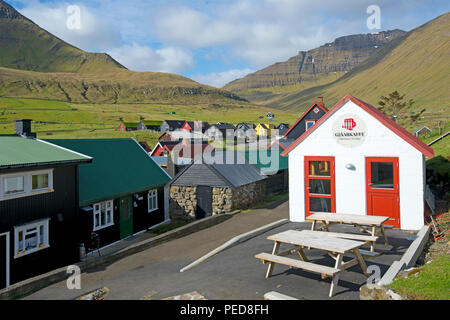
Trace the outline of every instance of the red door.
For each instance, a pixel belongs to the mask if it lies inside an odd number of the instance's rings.
[[[336,212],[335,203],[335,166],[334,157],[305,157],[305,215],[306,217],[315,212]]]
[[[391,218],[385,223],[400,228],[400,216],[399,193],[399,175],[398,158],[384,157],[366,157],[366,184],[367,214],[377,216],[387,216]]]

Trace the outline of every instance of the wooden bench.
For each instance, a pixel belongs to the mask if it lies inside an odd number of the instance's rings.
[[[282,256],[266,253],[260,253],[256,255],[255,254],[255,258],[260,260],[264,263],[267,262],[271,262],[285,265],[309,271],[318,273],[322,275],[322,277],[327,276],[332,277],[340,272],[340,270],[334,268],[303,261],[293,259]],[[266,277],[267,278],[271,275],[267,274]]]

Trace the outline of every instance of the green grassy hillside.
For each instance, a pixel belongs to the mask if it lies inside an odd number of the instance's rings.
[[[406,99],[412,99],[416,101],[413,109],[406,112],[417,111],[423,108],[427,110],[419,122],[408,128],[410,130],[423,124],[436,128],[439,121],[447,124],[450,119],[450,90],[448,89],[450,81],[450,29],[450,12],[443,15],[389,43],[378,52],[339,79],[329,84],[306,89],[299,92],[286,94],[271,102],[269,106],[286,110],[298,111],[306,109],[317,96],[323,96],[327,106],[331,107],[346,94],[349,93],[377,107],[380,96],[385,95],[395,90],[406,95]]]

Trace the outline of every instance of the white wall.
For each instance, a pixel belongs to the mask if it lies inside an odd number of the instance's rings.
[[[347,101],[339,110],[329,118],[307,138],[289,153],[290,220],[298,222],[304,221],[305,217],[304,192],[304,156],[335,156],[336,212],[342,213],[366,215],[366,209],[365,157],[399,157],[400,220],[401,228],[407,230],[418,230],[424,225],[423,213],[424,207],[423,197],[424,191],[424,161],[422,153],[387,128],[378,120],[350,101]],[[345,114],[354,114],[364,121],[367,129],[365,141],[361,145],[351,148],[340,145],[334,138],[332,132],[332,126],[336,119]],[[349,163],[355,166],[355,172],[344,167]]]

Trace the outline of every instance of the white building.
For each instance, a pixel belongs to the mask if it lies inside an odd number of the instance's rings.
[[[425,157],[431,157],[435,154],[432,149],[386,116],[374,107],[357,99],[350,95],[346,95],[313,126],[284,151],[282,155],[289,157],[290,221],[301,222],[313,212],[334,212],[352,214],[387,216],[391,218],[387,223],[405,230],[419,230],[424,224]]]

